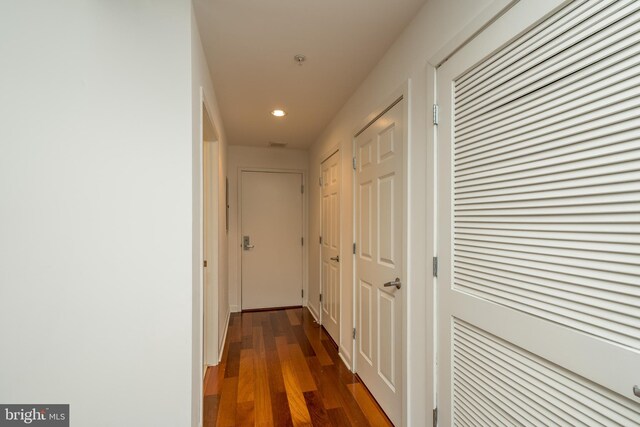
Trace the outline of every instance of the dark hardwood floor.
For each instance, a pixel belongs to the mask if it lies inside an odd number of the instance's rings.
[[[316,324],[310,312],[305,308],[232,314],[222,361],[218,366],[208,368],[204,382],[204,426],[388,426],[392,425],[363,384],[347,368],[339,357],[334,343],[322,328]]]

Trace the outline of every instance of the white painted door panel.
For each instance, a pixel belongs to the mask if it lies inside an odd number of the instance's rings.
[[[321,273],[322,281],[322,300],[321,304],[322,314],[322,323],[336,343],[339,342],[340,322],[340,232],[340,153],[336,152],[323,162],[321,168],[322,201],[321,208],[321,232],[322,240],[321,249],[322,269]]]
[[[640,425],[640,397],[634,396],[633,387],[640,384],[640,130],[640,2],[629,1],[519,2],[437,70],[440,122],[438,126],[438,254],[440,262],[438,285],[438,402],[440,425]]]
[[[302,267],[303,253],[302,240],[303,232],[302,175],[297,173],[253,172],[243,171],[241,185],[241,237],[249,236],[251,248],[242,248],[242,310],[252,309],[293,306],[300,306],[302,301],[303,271]]]
[[[356,344],[357,372],[394,424],[401,425],[402,399],[402,318],[404,289],[382,286],[386,283],[402,277],[403,249],[403,152],[403,102],[402,100],[356,137],[356,245],[357,339]]]

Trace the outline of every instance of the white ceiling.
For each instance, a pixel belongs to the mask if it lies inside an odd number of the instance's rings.
[[[304,148],[311,145],[421,7],[425,0],[194,0],[196,15],[222,115],[223,123],[230,145],[267,146],[269,141],[288,143],[288,148]],[[289,114],[283,118],[275,118],[268,113],[275,108],[282,108]],[[298,67],[293,58],[298,53],[308,57],[304,65]]]

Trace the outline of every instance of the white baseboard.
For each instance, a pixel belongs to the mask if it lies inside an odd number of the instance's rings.
[[[340,358],[349,370],[349,371],[354,372],[351,365],[349,361],[348,362],[341,351],[338,352]]]
[[[234,312],[234,313],[242,311],[239,305],[230,305],[230,312]]]
[[[218,364],[219,364],[222,358],[223,353],[227,336],[227,332],[228,332],[231,310],[229,310],[227,316],[224,330],[224,334],[222,342],[220,347],[219,350]]]
[[[320,324],[319,315],[317,312],[317,309],[314,308],[312,304],[308,303],[310,304],[307,304],[307,307],[314,318],[316,322],[316,323]]]

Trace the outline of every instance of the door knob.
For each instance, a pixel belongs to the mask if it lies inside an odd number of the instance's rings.
[[[633,392],[636,397],[640,397],[640,387],[636,385],[633,388]]]
[[[341,262],[340,261],[339,255],[335,257],[332,257],[329,259],[337,262]]]
[[[389,287],[394,286],[398,289],[400,289],[402,285],[402,284],[399,278],[397,278],[393,281],[388,282],[383,285],[385,287]]]

